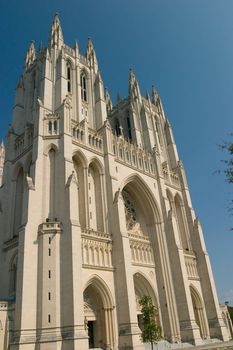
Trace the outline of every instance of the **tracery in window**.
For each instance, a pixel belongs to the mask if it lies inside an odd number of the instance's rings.
[[[136,216],[136,211],[132,200],[129,194],[125,191],[122,192],[122,193],[124,201],[125,208],[126,222],[127,230],[132,230],[136,224],[137,223]]]
[[[81,99],[86,102],[87,102],[87,85],[86,76],[84,72],[81,72],[80,78],[81,92]]]

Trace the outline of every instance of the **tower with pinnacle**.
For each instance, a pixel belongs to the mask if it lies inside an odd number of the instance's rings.
[[[153,85],[151,96],[142,97],[137,79],[132,69],[129,73],[129,93],[125,99],[118,98],[114,106],[109,92],[104,86],[92,40],[88,39],[85,56],[80,53],[77,40],[72,48],[65,44],[59,19],[56,14],[52,23],[48,45],[37,50],[32,41],[25,57],[24,70],[18,82],[12,122],[9,128],[5,150],[2,143],[0,149],[0,238],[0,350],[85,350],[90,348],[113,349],[144,349],[141,340],[142,314],[139,301],[142,296],[149,295],[158,311],[156,321],[161,325],[164,339],[172,343],[204,344],[214,338],[228,340],[230,336],[219,306],[215,285],[200,223],[196,217],[191,201],[183,164],[179,158],[171,126],[165,114],[161,99]],[[1,173],[4,161],[3,178]]]

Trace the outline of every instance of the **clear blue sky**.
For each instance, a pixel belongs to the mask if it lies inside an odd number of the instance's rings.
[[[225,158],[218,147],[233,129],[233,0],[227,0],[70,0],[65,1],[57,0],[42,1],[17,0],[0,0],[0,45],[1,49],[0,62],[0,138],[4,137],[11,118],[16,84],[23,67],[24,57],[30,40],[35,40],[36,47],[41,39],[46,46],[54,13],[58,11],[62,26],[65,42],[73,47],[74,39],[78,40],[80,50],[84,54],[88,36],[93,39],[104,82],[109,89],[114,100],[118,90],[123,98],[128,92],[128,70],[132,66],[140,84],[141,92],[145,94],[146,89],[151,90],[151,86],[154,82],[163,102],[166,114],[172,124],[180,157],[185,165],[194,207],[203,227],[206,242],[211,261],[221,303],[228,299],[233,306],[233,279],[232,275],[233,257],[233,231],[228,230],[233,225],[233,221],[227,210],[227,203],[233,197],[232,186],[225,184],[223,176],[214,174],[221,166],[220,160]]]

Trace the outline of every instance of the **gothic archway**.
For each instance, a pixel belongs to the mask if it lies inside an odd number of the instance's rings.
[[[90,163],[88,169],[88,182],[89,212],[90,228],[96,231],[104,232],[104,223],[103,202],[103,185],[101,179],[101,175],[102,171],[101,166],[97,160],[93,159]]]
[[[152,300],[153,305],[155,306],[157,310],[156,315],[156,323],[160,325],[161,325],[160,317],[159,312],[159,308],[157,298],[154,291],[152,287],[148,281],[141,273],[138,272],[134,274],[134,285],[136,302],[137,312],[137,316],[139,328],[142,329],[142,318],[141,307],[139,303],[139,300],[144,296],[150,296]]]
[[[95,276],[88,283],[84,291],[84,316],[89,338],[89,348],[113,349],[115,344],[114,323],[113,311],[114,309],[112,298],[109,290],[105,283],[99,277]]]
[[[158,209],[152,194],[142,179],[136,175],[128,179],[122,190],[122,194],[125,210],[125,215],[126,227],[130,241],[131,255],[133,263],[154,266],[154,251],[153,246],[155,246],[156,222],[159,218]]]
[[[193,307],[196,324],[198,325],[200,333],[201,338],[204,339],[208,338],[209,337],[208,333],[208,329],[206,316],[203,302],[197,290],[192,286],[190,286],[190,290]]]

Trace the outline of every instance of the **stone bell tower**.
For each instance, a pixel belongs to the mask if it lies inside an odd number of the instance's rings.
[[[210,342],[212,338],[226,340],[230,337],[220,311],[209,259],[204,242],[202,230],[193,210],[183,164],[179,158],[171,126],[164,112],[161,100],[153,85],[151,96],[142,97],[137,79],[132,69],[129,73],[129,92],[127,98],[119,99],[114,106],[108,91],[104,86],[92,40],[88,39],[86,53],[81,55],[76,39],[72,48],[65,44],[59,17],[55,15],[51,28],[47,48],[40,45],[37,51],[34,42],[30,43],[25,59],[24,69],[17,85],[12,123],[8,130],[6,146],[0,145],[0,350],[86,350],[91,347],[111,350],[144,349],[140,338],[142,315],[139,300],[144,295],[149,295],[158,311],[156,321],[161,325],[164,338],[171,343],[188,342],[196,345]]]

